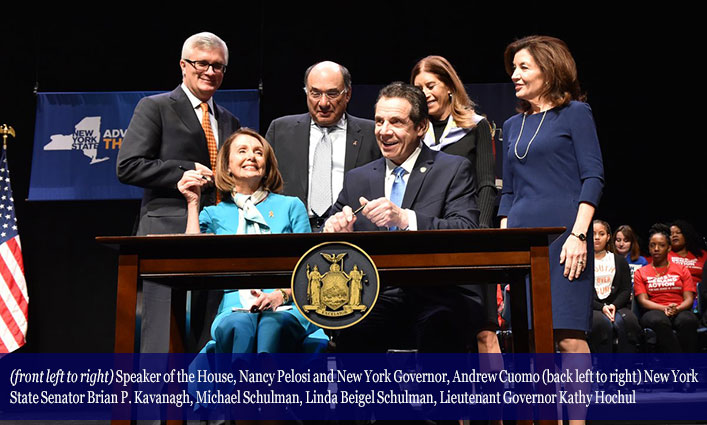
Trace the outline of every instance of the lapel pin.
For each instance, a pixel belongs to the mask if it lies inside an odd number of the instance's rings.
[[[354,140],[352,144],[354,145],[352,146],[357,146],[358,142],[357,140]]]
[[[421,167],[420,170],[421,173],[425,173],[427,170],[427,168],[425,167]]]
[[[270,211],[269,213],[269,217],[272,217],[270,218],[274,217],[273,211]]]

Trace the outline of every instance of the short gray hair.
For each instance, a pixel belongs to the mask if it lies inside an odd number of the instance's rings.
[[[210,32],[202,32],[193,35],[186,39],[183,45],[182,52],[182,58],[188,58],[193,50],[197,49],[210,51],[219,48],[223,50],[226,64],[227,65],[229,61],[229,57],[228,48],[225,42],[221,38]]]

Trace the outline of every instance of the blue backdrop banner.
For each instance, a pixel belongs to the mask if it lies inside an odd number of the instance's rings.
[[[34,145],[29,200],[78,200],[133,199],[142,197],[142,189],[122,184],[116,178],[116,162],[119,149],[136,105],[141,98],[159,92],[91,92],[87,93],[38,93]],[[240,119],[242,125],[258,130],[259,124],[259,95],[257,90],[221,90],[213,97],[217,103],[227,109]]]

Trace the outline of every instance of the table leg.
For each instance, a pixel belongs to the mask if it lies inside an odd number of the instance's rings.
[[[119,255],[116,307],[115,338],[114,353],[131,353],[136,352],[136,344],[135,340],[136,330],[136,314],[138,287],[138,255]],[[124,417],[126,406],[114,407],[115,415]],[[112,420],[111,425],[128,425],[133,422],[129,420]]]
[[[135,353],[136,317],[138,274],[138,255],[120,255],[119,258],[117,290],[114,353]]]
[[[549,263],[549,249],[546,245],[539,247],[531,247],[531,296],[533,312],[532,318],[533,322],[535,353],[554,353],[554,338],[552,316],[552,304]],[[554,370],[554,362],[551,356],[537,356],[536,361],[536,372],[541,374],[544,369]],[[558,414],[558,405],[542,405],[538,407],[538,412],[541,417],[552,417]],[[555,393],[556,389],[554,384],[548,385],[538,385],[537,392],[549,394]],[[541,425],[557,424],[557,420],[546,419],[537,421]]]
[[[512,275],[512,279],[510,287],[511,313],[511,323],[513,339],[513,353],[530,353],[528,317],[528,310],[526,288],[526,283],[525,272]]]
[[[531,292],[532,318],[533,322],[535,353],[554,353],[554,342],[552,320],[552,310],[549,259],[549,249],[546,245],[537,247],[531,247]]]

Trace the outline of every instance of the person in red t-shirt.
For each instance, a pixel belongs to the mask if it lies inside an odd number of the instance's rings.
[[[707,251],[704,250],[704,242],[692,225],[683,220],[677,220],[670,225],[671,237],[671,250],[668,256],[669,260],[674,263],[686,266],[689,270],[695,283],[699,283],[702,279],[703,268],[707,259]]]
[[[639,304],[645,311],[640,320],[642,326],[651,329],[656,333],[658,348],[661,352],[696,352],[698,319],[691,311],[696,290],[695,284],[687,268],[669,261],[668,256],[670,249],[670,229],[665,224],[654,224],[649,233],[649,251],[652,258],[652,263],[638,270],[634,275],[634,289],[636,298]],[[675,328],[677,337],[673,332]]]

